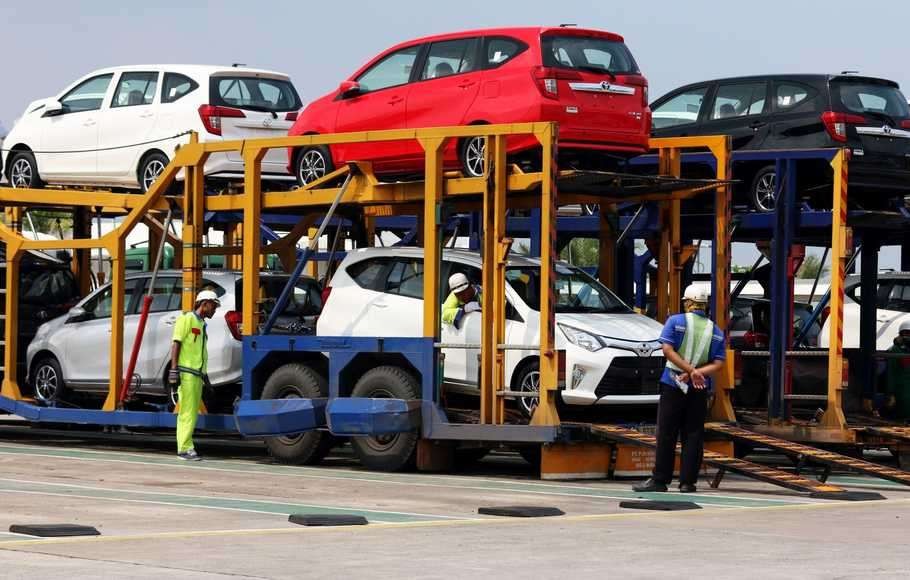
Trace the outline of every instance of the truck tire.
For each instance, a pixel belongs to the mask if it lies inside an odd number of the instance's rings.
[[[368,469],[382,471],[398,471],[412,469],[416,462],[416,452],[419,435],[417,431],[371,437],[366,436],[352,437],[351,444],[362,465]],[[351,396],[357,398],[389,398],[411,400],[420,398],[420,385],[416,378],[402,368],[395,366],[380,366],[367,371],[356,383]]]
[[[269,376],[260,399],[309,398],[327,397],[328,392],[327,381],[308,366],[296,363],[291,363],[278,368]],[[266,438],[266,445],[271,456],[282,462],[299,465],[315,464],[322,460],[334,446],[334,439],[328,431],[315,430],[293,435]]]

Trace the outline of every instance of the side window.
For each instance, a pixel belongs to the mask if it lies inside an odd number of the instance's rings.
[[[807,86],[793,83],[780,83],[776,85],[774,96],[774,104],[775,110],[783,112],[788,112],[798,106],[805,105],[817,95],[815,90]]]
[[[84,310],[93,315],[93,319],[108,318],[112,315],[112,302],[113,294],[111,284],[104,289],[93,298],[83,305]],[[124,314],[130,314],[135,313],[130,309],[133,295],[139,283],[139,279],[134,278],[126,280],[125,288],[124,309]]]
[[[122,74],[118,83],[111,105],[111,107],[122,107],[142,105],[149,105],[153,103],[158,84],[158,72],[129,72]]]
[[[726,85],[721,85],[718,89],[711,115],[712,120],[761,114],[764,109],[766,98],[766,82],[749,83]]]
[[[420,49],[421,45],[416,45],[395,52],[387,56],[367,70],[356,79],[361,88],[361,93],[374,91],[405,84],[409,81],[413,67]]]
[[[653,118],[653,125],[655,129],[674,127],[697,123],[703,104],[707,86],[692,89],[677,95],[655,108],[652,114]]]
[[[510,60],[527,49],[527,45],[515,39],[504,37],[492,37],[486,39],[485,59],[484,68],[495,68]]]
[[[479,68],[476,61],[476,50],[478,39],[461,39],[431,43],[421,76],[421,80],[440,78],[456,74],[474,71]]]
[[[903,312],[910,312],[910,284],[905,284],[897,281],[893,286],[889,295],[888,300],[885,306],[885,309]]]
[[[176,277],[158,277],[155,281],[152,291],[152,300],[150,312],[163,312],[180,310],[181,302],[181,289],[180,279]]]
[[[422,259],[402,259],[396,260],[391,269],[385,283],[385,292],[413,298],[421,299],[423,296],[423,263]]]
[[[171,103],[176,101],[195,90],[199,85],[192,79],[184,75],[177,73],[164,73],[163,86],[161,101],[163,103]]]
[[[346,269],[347,274],[360,286],[367,289],[377,290],[379,286],[379,280],[390,259],[378,258],[375,259],[367,260],[353,264]]]
[[[60,99],[66,113],[78,112],[96,110],[100,109],[105,95],[112,79],[113,74],[106,74],[91,78],[81,83],[70,91]]]

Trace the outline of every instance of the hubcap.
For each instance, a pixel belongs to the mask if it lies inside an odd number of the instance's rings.
[[[51,365],[42,365],[38,370],[36,374],[35,384],[36,396],[41,400],[45,402],[50,402],[55,400],[58,393],[59,383],[59,379],[55,370]]]
[[[148,190],[159,176],[165,170],[165,164],[158,159],[154,159],[147,163],[143,172],[143,187],[144,191]]]
[[[485,138],[481,137],[474,137],[469,140],[465,148],[465,166],[470,177],[479,177],[484,175]]]
[[[756,203],[759,209],[763,211],[774,211],[776,204],[776,173],[767,173],[760,178],[756,186]]]
[[[10,179],[11,183],[14,188],[30,188],[33,182],[33,174],[32,167],[28,160],[20,158],[13,163],[10,173]]]
[[[326,172],[326,160],[320,151],[314,149],[306,151],[301,157],[298,172],[299,178],[302,184],[307,184],[317,180],[325,176]]]
[[[525,393],[533,393],[538,394],[540,387],[540,375],[539,371],[533,371],[524,376],[519,387],[519,391]],[[538,404],[538,397],[522,397],[518,400],[522,410],[530,417]]]

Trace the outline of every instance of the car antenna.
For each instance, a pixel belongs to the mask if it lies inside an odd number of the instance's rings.
[[[560,28],[575,27],[577,27],[577,24],[573,23],[563,23],[559,25]]]
[[[230,65],[234,68],[244,67],[248,66],[244,63],[232,63],[232,65]]]
[[[856,70],[843,70],[845,71],[841,71],[841,73],[842,75],[859,74],[860,71]]]

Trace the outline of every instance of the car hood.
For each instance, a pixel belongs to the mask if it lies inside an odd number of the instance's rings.
[[[627,341],[644,342],[657,340],[661,333],[663,326],[654,320],[643,315],[632,313],[622,314],[558,313],[556,317],[557,324],[563,324],[597,335]]]

